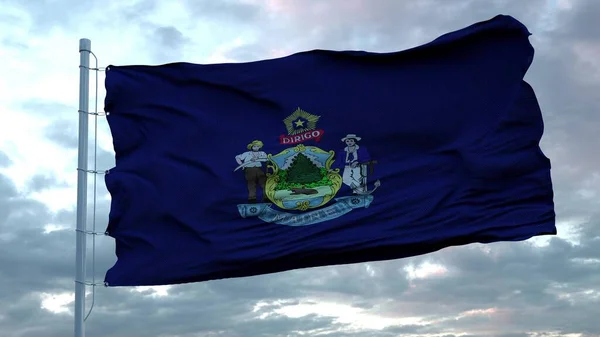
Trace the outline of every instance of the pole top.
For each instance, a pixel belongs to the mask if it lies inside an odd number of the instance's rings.
[[[91,40],[89,39],[83,38],[79,40],[79,52],[86,51],[91,51]]]

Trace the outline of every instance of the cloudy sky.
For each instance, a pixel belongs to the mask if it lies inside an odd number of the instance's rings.
[[[400,336],[502,336],[507,337],[600,336],[600,87],[600,0],[175,0],[169,1],[147,0],[0,0],[0,116],[0,335],[8,337],[63,337],[72,335],[78,80],[78,38],[90,38],[101,67],[110,64],[157,64],[178,61],[205,63],[253,60],[276,57],[308,49],[357,49],[373,51],[395,51],[425,43],[444,33],[502,14],[512,15],[528,26],[537,55],[526,78],[536,90],[547,124],[542,148],[552,161],[559,235],[520,242],[448,248],[433,254],[403,260],[294,271],[265,276],[156,288],[97,288],[94,310],[87,322],[88,336],[118,337],[289,336],[391,337]],[[100,281],[115,259],[112,239],[97,237],[96,281]],[[111,140],[105,120],[99,119],[98,166],[103,169],[114,165]],[[108,212],[108,196],[102,179],[98,179],[97,230],[103,232]],[[104,75],[100,73],[99,106],[102,110]],[[92,110],[95,94],[92,88]]]

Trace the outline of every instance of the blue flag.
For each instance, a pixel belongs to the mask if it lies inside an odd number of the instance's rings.
[[[425,45],[395,53],[313,50],[275,59],[254,62],[206,65],[178,63],[155,66],[111,66],[107,69],[105,109],[113,138],[117,164],[105,178],[112,200],[107,233],[116,240],[117,263],[108,271],[105,281],[110,286],[165,285],[263,274],[301,268],[403,258],[462,244],[525,240],[534,236],[556,234],[550,163],[538,146],[543,132],[542,116],[533,90],[523,79],[534,55],[526,27],[510,16],[499,16],[442,36]]]

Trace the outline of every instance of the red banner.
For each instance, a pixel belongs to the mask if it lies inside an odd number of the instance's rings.
[[[325,131],[321,129],[316,130],[312,130],[308,131],[295,135],[281,135],[279,141],[280,139],[280,144],[296,144],[301,143],[308,140],[314,140],[317,142],[319,142]]]

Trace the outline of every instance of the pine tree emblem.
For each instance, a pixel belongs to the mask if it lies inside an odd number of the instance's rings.
[[[291,164],[287,171],[287,179],[288,183],[304,184],[308,184],[320,181],[322,178],[321,169],[311,161],[308,157],[301,153],[299,153],[294,159]]]

